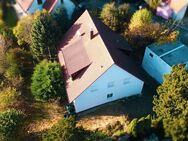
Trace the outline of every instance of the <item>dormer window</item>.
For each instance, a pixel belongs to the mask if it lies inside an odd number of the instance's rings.
[[[81,39],[77,41],[68,47],[64,48],[62,51],[65,62],[66,68],[69,75],[70,76],[72,77],[72,80],[74,80],[78,78],[81,74],[85,72],[87,68],[91,63],[91,62],[85,49]]]
[[[37,0],[39,6],[40,5],[43,3],[42,0]]]

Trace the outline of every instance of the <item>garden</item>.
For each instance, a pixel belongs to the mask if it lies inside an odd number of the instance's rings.
[[[163,84],[159,85],[153,79],[146,75],[147,82],[141,95],[127,98],[92,109],[86,112],[64,118],[64,114],[66,109],[67,100],[62,70],[57,58],[57,52],[58,44],[65,33],[74,22],[77,17],[79,17],[83,9],[78,9],[74,12],[73,19],[69,20],[65,9],[57,9],[53,15],[44,10],[24,17],[18,21],[12,8],[8,2],[7,7],[7,15],[3,18],[3,10],[0,8],[0,15],[2,19],[2,23],[0,35],[0,131],[0,140],[5,141],[10,140],[15,140],[51,141],[55,140],[60,141],[114,141],[119,139],[126,140],[153,140],[157,141],[166,137],[171,138],[176,141],[180,141],[188,139],[187,119],[188,115],[187,111],[187,95],[186,97],[187,87],[188,73],[185,69],[185,66],[179,65],[173,68],[172,73],[166,76]],[[132,55],[139,64],[141,61],[139,52],[144,50],[146,46],[154,42],[159,43],[173,42],[178,38],[179,32],[177,29],[171,29],[169,25],[171,21],[165,22],[158,21],[153,13],[154,9],[161,0],[151,0],[151,5],[139,10],[132,6],[133,3],[115,2],[110,3],[107,1],[102,2],[97,0],[94,5],[101,8],[91,8],[90,11],[103,21],[103,23],[116,33],[122,35],[129,43],[133,49]],[[87,1],[84,5],[90,7],[88,3],[93,1]]]

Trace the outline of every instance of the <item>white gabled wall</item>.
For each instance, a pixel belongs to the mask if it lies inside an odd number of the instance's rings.
[[[143,59],[142,66],[146,72],[160,83],[164,82],[163,81],[163,75],[170,73],[172,69],[171,66],[170,66],[165,62],[157,55],[153,52],[147,47],[145,51],[144,57]],[[153,56],[153,57],[149,55],[152,54]]]
[[[112,101],[125,97],[138,94],[141,94],[144,82],[137,78],[131,74],[125,71],[116,65],[114,64],[99,78],[87,89],[78,97],[74,100],[74,104],[76,112],[80,112],[99,105]],[[113,95],[111,98],[107,98],[107,94],[111,94],[109,93],[113,93]]]

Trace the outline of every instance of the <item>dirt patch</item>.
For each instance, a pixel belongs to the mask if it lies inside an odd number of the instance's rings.
[[[112,124],[118,121],[123,125],[125,126],[123,127],[126,127],[128,122],[127,117],[123,116],[88,116],[90,117],[85,117],[81,119],[78,120],[77,126],[80,127],[80,126],[87,130],[93,131],[98,130],[102,130],[107,127],[107,126]]]
[[[57,105],[59,104],[53,103],[49,103],[37,102],[32,105],[32,110],[31,114],[28,118],[28,125],[26,129],[27,133],[36,133],[41,132],[52,127],[55,124],[62,118],[64,114],[63,114],[65,110],[64,107]]]

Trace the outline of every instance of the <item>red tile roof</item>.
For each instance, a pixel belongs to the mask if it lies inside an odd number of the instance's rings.
[[[82,40],[79,40],[77,41],[66,48],[62,49],[63,57],[64,55],[65,64],[67,68],[68,74],[71,75],[79,71],[88,66],[91,62],[89,59],[89,58],[83,44]]]
[[[86,10],[74,24],[68,31],[65,35],[60,45],[58,53],[59,60],[61,65],[67,70],[69,66],[68,67],[66,63],[66,59],[63,55],[63,50],[71,47],[73,48],[75,42],[82,40],[83,46],[89,57],[92,63],[80,74],[78,79],[72,80],[69,74],[65,70],[66,88],[69,101],[70,103],[74,100],[84,91],[92,84],[104,73],[114,64],[116,64],[123,69],[139,78],[140,78],[139,70],[135,64],[120,48],[130,51],[130,47],[127,43],[121,36],[117,34],[112,31],[99,20],[97,18],[93,17],[89,14],[87,10]],[[92,39],[90,39],[90,29],[92,29],[94,35]],[[80,33],[80,37],[79,35],[75,33]],[[70,49],[73,51],[75,49]]]
[[[28,10],[34,1],[35,0],[16,0],[16,1],[26,13],[27,9]]]
[[[46,0],[46,1],[43,6],[43,8],[50,12],[53,10],[58,1],[59,0]]]

